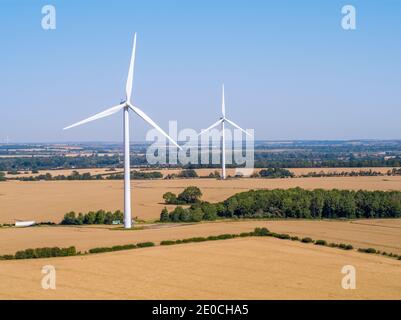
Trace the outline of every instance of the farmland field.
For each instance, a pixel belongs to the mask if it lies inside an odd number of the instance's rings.
[[[19,177],[19,178],[42,175],[48,173],[53,176],[62,175],[70,175],[74,170],[82,174],[88,172],[92,175],[103,174],[111,174],[124,171],[122,168],[115,168],[115,171],[110,171],[110,168],[104,167],[106,168],[95,168],[73,169],[40,170],[36,173],[31,173],[31,171],[19,171],[19,174],[11,174],[6,172],[5,175],[8,178],[14,178]],[[375,167],[371,168],[361,167],[348,168],[344,167],[345,168],[288,168],[288,170],[298,176],[312,172],[321,173],[319,172],[330,173],[353,172],[367,171],[371,170],[385,175],[393,167]],[[169,174],[176,174],[183,170],[181,169],[168,169],[146,168],[132,168],[133,170],[146,171],[158,171],[162,173],[164,177]],[[195,170],[199,176],[207,176],[211,173],[217,172],[221,173],[221,168],[203,168],[201,169],[195,169]],[[226,168],[227,175],[234,176],[241,171],[240,169]],[[263,169],[261,168],[254,168],[255,173]]]
[[[16,219],[59,222],[65,213],[73,210],[77,212],[85,212],[98,209],[111,210],[123,209],[123,182],[118,180],[104,180],[102,181],[46,181],[32,182],[10,181],[0,183],[0,223],[12,222]],[[226,180],[208,179],[147,180],[135,180],[131,182],[132,188],[133,216],[145,220],[151,220],[158,219],[160,212],[164,206],[162,196],[167,191],[178,193],[188,186],[198,186],[203,192],[203,200],[214,202],[221,201],[236,193],[253,189],[264,189],[300,187],[307,189],[323,188],[328,189],[336,188],[340,189],[391,190],[401,190],[401,176],[367,176],[363,177],[336,177],[271,179],[255,179],[247,178]]]
[[[141,242],[152,241],[157,243],[163,240],[174,240],[193,237],[215,235],[226,233],[238,233],[251,231],[257,227],[266,227],[273,232],[284,233],[301,237],[311,237],[316,240],[321,239],[331,242],[352,244],[355,248],[363,248],[372,247],[383,251],[401,254],[401,219],[374,219],[370,220],[338,221],[332,220],[287,220],[265,221],[246,220],[238,221],[222,221],[192,224],[168,224],[146,225],[142,230],[126,231],[115,227],[101,226],[46,226],[27,228],[0,228],[0,254],[12,254],[19,250],[35,247],[56,246],[63,247],[76,246],[77,250],[83,251],[95,247],[119,245]]]
[[[387,299],[401,299],[401,270],[399,261],[377,256],[300,243],[269,238],[244,238],[239,239],[140,249],[79,257],[54,258],[33,260],[2,261],[0,277],[0,299]],[[42,290],[41,285],[41,270],[44,265],[53,265],[57,271],[57,290]],[[357,288],[353,290],[343,290],[341,284],[342,275],[341,270],[344,265],[353,265],[357,271]]]

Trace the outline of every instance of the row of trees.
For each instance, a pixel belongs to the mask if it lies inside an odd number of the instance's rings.
[[[43,180],[47,181],[70,180],[101,180],[105,179],[112,180],[117,180],[124,179],[123,173],[111,174],[99,174],[93,175],[88,172],[82,174],[77,171],[73,171],[70,175],[61,175],[53,176],[49,173],[36,175],[37,176],[22,177],[14,178],[22,181],[39,181]],[[146,172],[133,170],[131,173],[131,179],[160,179],[164,176],[159,172],[155,171],[156,172]]]
[[[290,171],[286,169],[282,168],[266,168],[268,169],[263,169],[258,172],[256,172],[251,176],[253,177],[272,178],[289,178],[294,176],[294,174]]]
[[[159,179],[163,178],[163,176],[161,172],[155,171],[151,172],[141,171],[132,170],[130,175],[131,179],[135,180],[136,179],[140,180],[151,179]],[[106,176],[106,179],[111,180],[119,180],[124,179],[124,175],[123,173],[119,173],[117,174],[113,174]]]
[[[168,174],[165,179],[185,178],[197,178],[198,176],[197,172],[193,169],[184,169],[177,174],[173,173],[172,174]]]
[[[161,221],[190,221],[211,220],[218,217],[223,218],[292,218],[315,219],[327,218],[332,219],[344,218],[348,219],[363,218],[380,218],[401,217],[401,191],[375,191],[325,190],[321,189],[309,190],[298,188],[291,189],[255,190],[239,193],[222,202],[214,204],[199,201],[186,210],[178,207],[169,213],[164,210],[161,215]]]
[[[63,219],[61,222],[62,225],[73,225],[94,224],[109,224],[109,225],[114,223],[119,224],[124,221],[124,214],[119,210],[114,212],[101,210],[95,212],[91,211],[85,214],[79,213],[78,215],[73,211],[65,214]]]
[[[189,208],[183,208],[182,206],[178,206],[170,212],[168,212],[167,207],[163,209],[160,216],[160,222],[199,222],[203,220],[213,221],[219,218],[217,214],[219,209],[217,205],[206,202],[200,202],[190,206]]]
[[[326,172],[322,171],[318,172],[311,172],[304,174],[301,175],[301,177],[328,177],[349,176],[351,177],[356,176],[392,176],[401,175],[401,169],[394,168],[390,170],[389,170],[385,173],[380,172],[369,169],[369,170],[350,171],[334,172]]]

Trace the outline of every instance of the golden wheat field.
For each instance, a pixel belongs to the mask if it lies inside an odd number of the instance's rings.
[[[331,242],[351,244],[356,248],[363,248],[372,247],[390,253],[401,254],[401,219],[374,219],[370,220],[338,221],[332,220],[315,221],[307,220],[287,220],[265,221],[246,220],[238,221],[225,221],[185,224],[160,224],[140,225],[143,229],[126,231],[120,228],[105,226],[46,226],[27,228],[0,228],[0,254],[12,254],[19,250],[50,246],[66,247],[75,246],[80,252],[96,247],[119,245],[150,241],[157,243],[163,240],[174,240],[193,237],[204,237],[226,233],[238,233],[251,231],[257,227],[266,227],[273,232],[284,233],[301,237],[311,237],[316,240],[321,239]]]
[[[110,171],[110,168],[105,167],[103,168],[71,169],[40,170],[36,173],[31,173],[31,171],[20,171],[19,174],[12,174],[5,172],[5,176],[9,178],[37,176],[49,173],[53,176],[62,175],[70,175],[75,170],[81,174],[88,172],[92,175],[120,173],[124,170],[121,168],[116,168],[115,171]],[[288,168],[288,170],[298,176],[312,172],[321,173],[319,172],[328,173],[357,172],[370,170],[384,174],[393,168],[387,167],[376,167],[372,168],[360,167],[356,167],[352,168],[348,167],[342,168]],[[168,169],[146,168],[136,168],[132,170],[147,171],[158,171],[162,173],[164,177],[170,174],[176,174],[183,170],[181,169]],[[205,177],[216,171],[220,173],[222,169],[218,168],[202,168],[195,170],[199,176]],[[234,176],[241,171],[241,169],[227,168],[227,175]],[[253,172],[259,172],[263,168],[255,168]]]
[[[1,261],[0,286],[0,299],[401,299],[401,270],[399,261],[383,257],[270,238],[244,238],[238,239],[139,249],[86,256],[29,260]],[[42,277],[41,270],[44,265],[53,265],[57,273],[57,285],[55,290],[43,290],[41,286]],[[353,265],[357,273],[356,290],[344,290],[341,286],[343,275],[341,271],[344,265]]]
[[[70,211],[83,212],[100,209],[109,210],[123,209],[123,180],[101,180],[99,181],[43,181],[33,182],[9,181],[0,183],[0,223],[12,223],[16,219],[59,222],[65,213]],[[185,187],[193,185],[197,186],[203,191],[203,199],[212,202],[221,201],[236,193],[253,189],[264,189],[300,187],[308,189],[322,188],[326,189],[339,188],[337,189],[396,190],[401,190],[401,176],[373,176],[369,177],[333,177],[311,178],[265,179],[257,179],[247,178],[223,180],[213,179],[144,180],[136,180],[132,181],[133,216],[145,220],[153,220],[158,218],[161,210],[164,206],[162,197],[165,192],[170,191],[179,194]]]

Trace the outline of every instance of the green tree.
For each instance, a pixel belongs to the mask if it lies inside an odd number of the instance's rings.
[[[200,208],[196,208],[196,209],[190,211],[190,220],[195,222],[199,222],[203,220],[203,217],[204,215],[201,209]]]
[[[183,192],[179,194],[177,199],[185,203],[195,203],[199,201],[202,195],[202,193],[200,189],[198,187],[194,186],[189,186],[191,187],[187,187]]]
[[[106,214],[104,210],[100,210],[96,212],[95,224],[104,224],[105,220]]]
[[[84,224],[94,224],[96,219],[96,213],[92,211],[91,211],[86,214],[85,213],[84,220]]]
[[[185,209],[183,207],[179,206],[177,206],[171,213],[170,211],[169,217],[170,221],[177,222],[179,222],[181,217],[185,212]]]
[[[160,217],[160,221],[162,222],[166,222],[170,221],[169,214],[169,213],[166,207],[164,207],[161,212]]]
[[[84,223],[84,216],[81,212],[77,215],[79,216],[76,218],[76,224],[81,225]]]
[[[68,225],[72,225],[76,224],[76,215],[74,211],[72,211],[70,212],[65,214],[63,219],[61,223],[61,224]]]
[[[204,201],[201,205],[201,209],[204,215],[203,214],[203,219],[206,220],[216,220],[218,216],[217,217],[217,212],[216,207],[212,204],[205,202]]]
[[[166,204],[176,204],[177,202],[177,197],[174,193],[170,192],[165,192],[167,193],[163,194],[163,199],[164,199]]]

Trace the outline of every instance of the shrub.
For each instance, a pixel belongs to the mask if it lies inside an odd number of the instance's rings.
[[[206,238],[208,239],[207,240],[213,241],[218,240],[218,237],[216,236],[210,236]]]
[[[299,241],[300,240],[298,236],[292,236],[290,239],[293,241]]]
[[[347,244],[345,248],[345,250],[352,250],[353,248],[353,246],[349,244]]]
[[[89,253],[93,254],[96,253],[111,252],[112,250],[112,248],[108,247],[97,247],[99,248],[95,248],[89,249]]]
[[[112,251],[116,251],[125,250],[134,249],[138,247],[134,244],[128,244],[126,245],[118,245],[111,247]]]
[[[255,233],[253,232],[242,232],[244,233],[240,233],[240,237],[249,237],[255,235]]]
[[[316,240],[315,243],[315,245],[327,246],[327,241],[323,240]]]
[[[172,240],[163,240],[165,241],[161,241],[160,244],[161,245],[172,245],[176,244],[176,242]]]
[[[268,236],[269,234],[269,230],[266,228],[255,228],[254,233],[255,236]]]
[[[198,177],[198,175],[195,170],[191,169],[185,169],[181,171],[178,175],[178,177],[183,178],[194,178]]]
[[[152,242],[143,242],[141,243],[137,243],[136,247],[137,246],[138,248],[151,247],[156,245]]]
[[[377,253],[376,249],[372,248],[359,248],[358,251],[361,252],[373,254]]]
[[[289,240],[291,238],[290,235],[286,234],[279,234],[278,233],[277,238],[282,239]]]
[[[222,235],[218,235],[217,237],[219,240],[232,239],[233,237],[233,235],[229,234],[220,234]]]
[[[201,237],[193,237],[195,238],[190,238],[188,239],[190,243],[191,242],[202,242],[207,240],[207,238]]]
[[[5,260],[11,260],[15,259],[14,255],[4,255],[0,257],[0,259]]]
[[[306,238],[302,238],[301,242],[306,243],[313,243],[313,240],[309,237],[304,237]]]

